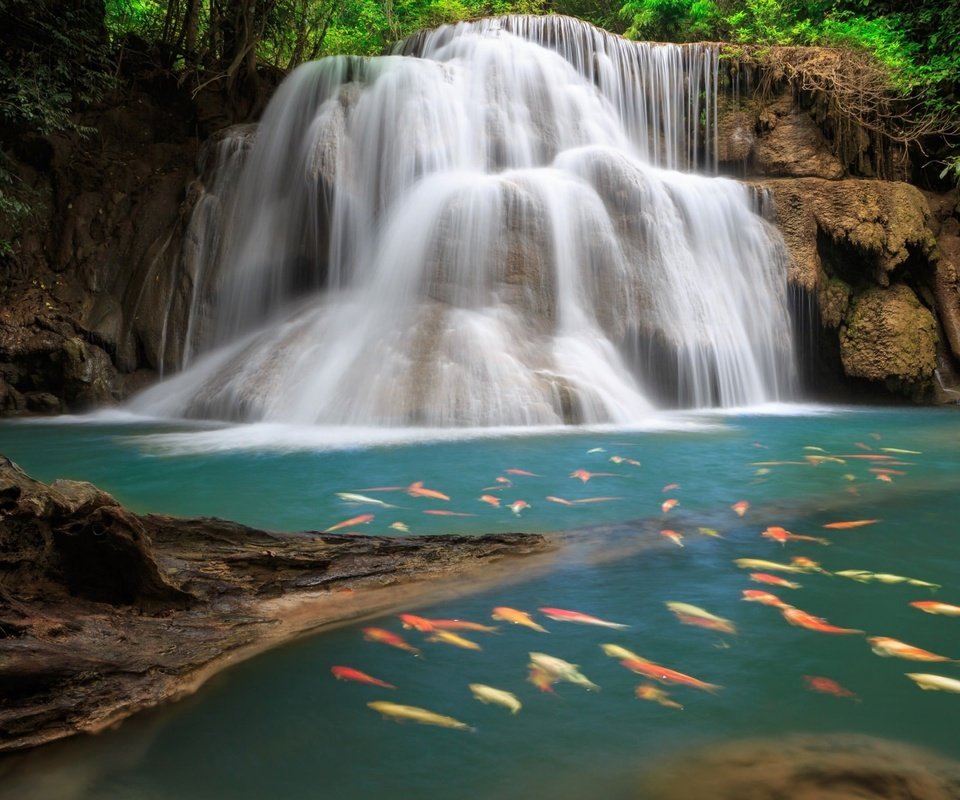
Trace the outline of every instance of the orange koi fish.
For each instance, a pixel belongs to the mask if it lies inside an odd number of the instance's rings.
[[[749,578],[755,582],[787,588],[794,589],[802,588],[800,584],[781,578],[777,576],[765,573],[750,573]]]
[[[788,541],[809,541],[824,545],[831,545],[830,541],[824,538],[795,534],[779,526],[770,526],[761,533],[762,537],[784,544]]]
[[[484,494],[479,497],[479,500],[497,508],[500,507],[500,499],[492,495]]]
[[[893,483],[893,478],[888,474],[878,474],[875,476],[876,480],[889,483]]]
[[[528,613],[508,607],[494,607],[491,617],[495,620],[523,626],[527,627],[539,632],[548,633],[547,630],[537,623],[533,621]]]
[[[661,491],[664,493],[675,490],[681,488],[680,483],[669,483],[663,487]]]
[[[857,695],[830,678],[819,676],[804,675],[803,678],[809,690],[844,698],[849,698],[859,702]]]
[[[741,500],[731,505],[731,508],[738,516],[743,517],[750,506],[749,502]]]
[[[407,614],[399,614],[402,625],[405,629],[414,629],[420,632],[433,632],[434,628],[434,623],[430,620],[417,615]]]
[[[682,534],[670,529],[664,529],[660,531],[660,535],[672,541],[677,545],[684,548],[682,541],[683,537]]]
[[[375,514],[367,513],[340,522],[323,531],[328,533],[356,525],[367,524],[375,518]]]
[[[361,629],[365,640],[370,642],[381,643],[416,655],[420,655],[420,650],[406,642],[402,637],[385,629],[377,627],[369,627]]]
[[[652,662],[627,659],[619,663],[628,670],[665,684],[673,684],[684,685],[710,692],[715,692],[723,687],[708,683]]]
[[[427,509],[422,512],[429,515],[452,517],[472,517],[476,516],[475,514],[445,510]]]
[[[546,496],[545,500],[563,505],[570,506],[574,505],[574,502],[560,497],[554,496]]]
[[[520,469],[514,468],[505,469],[505,473],[517,476],[542,477],[535,473]]]
[[[760,590],[754,590],[748,589],[742,591],[742,600],[750,602],[757,602],[766,605],[779,608],[789,608],[789,604],[784,603],[782,600],[771,593]]]
[[[542,692],[556,694],[553,685],[559,680],[554,675],[545,669],[534,664],[530,664],[527,681],[534,685]]]
[[[795,566],[807,571],[818,572],[824,574],[831,574],[823,569],[819,563],[811,559],[800,556],[793,556],[791,559],[791,563]]]
[[[345,666],[334,666],[330,668],[333,676],[338,680],[354,681],[384,688],[395,689],[395,686],[355,669]]]
[[[591,472],[582,469],[578,469],[571,473],[570,473],[569,477],[574,478],[579,478],[584,484],[594,477],[618,477],[618,474],[614,473],[596,472]]]
[[[665,707],[683,710],[683,706],[669,698],[667,693],[651,684],[639,684],[635,690],[635,696],[639,699],[655,702]]]
[[[897,657],[910,660],[933,662],[954,661],[954,660],[905,643],[889,637],[868,637],[867,641],[870,643],[872,651],[881,657]]]
[[[519,516],[522,510],[530,508],[530,504],[523,500],[517,500],[507,506],[513,513],[514,515]]]
[[[661,503],[661,509],[663,514],[667,513],[674,508],[679,505],[679,500],[673,498],[669,498]]]
[[[537,609],[551,620],[583,624],[587,624],[618,629],[624,629],[630,627],[629,625],[606,621],[580,612],[548,607],[545,607]]]
[[[790,606],[787,606],[780,609],[784,617],[790,624],[818,632],[830,634],[861,634],[865,632],[857,629],[850,629],[834,626],[823,619],[812,615],[799,609]]]
[[[960,606],[934,601],[912,601],[909,605],[927,613],[950,616],[960,616]]]
[[[425,488],[422,481],[418,481],[409,485],[406,490],[409,495],[415,497],[424,497],[446,501],[450,500],[449,496],[437,491]]]

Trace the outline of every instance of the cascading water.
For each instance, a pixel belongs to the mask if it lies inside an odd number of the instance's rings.
[[[793,391],[793,362],[783,247],[777,232],[753,210],[751,190],[732,181],[676,171],[710,165],[718,64],[715,47],[630,43],[567,17],[508,17],[446,27],[410,38],[391,56],[372,59],[332,58],[302,66],[282,85],[268,108],[239,180],[226,181],[209,232],[198,231],[205,255],[194,285],[184,372],[137,397],[133,408],[152,414],[332,424],[515,425],[567,422],[636,422],[660,402],[676,405],[749,405],[785,398]]]

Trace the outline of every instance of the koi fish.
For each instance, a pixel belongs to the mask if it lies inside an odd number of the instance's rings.
[[[574,505],[573,501],[568,500],[560,497],[554,496],[546,496],[545,500],[563,505],[570,506]]]
[[[861,634],[865,631],[834,626],[825,620],[791,606],[787,606],[780,609],[784,617],[790,624],[818,632],[830,634]]]
[[[664,493],[672,491],[681,488],[680,483],[669,483],[663,487],[661,491]]]
[[[593,473],[582,469],[578,469],[571,473],[570,473],[569,477],[574,478],[579,478],[584,484],[594,477],[618,477],[618,474],[614,473],[597,472]]]
[[[505,470],[505,473],[517,476],[542,477],[542,476],[532,472],[521,469],[510,468]]]
[[[750,573],[749,578],[755,582],[787,588],[794,589],[802,588],[800,584],[786,580],[777,576],[764,573]]]
[[[428,620],[432,626],[433,630],[461,630],[478,632],[493,633],[498,632],[498,628],[494,626],[490,626],[474,622],[455,619],[433,619]]]
[[[494,607],[492,615],[492,619],[500,621],[527,627],[539,632],[548,633],[548,631],[540,625],[532,620],[528,613],[508,607]]]
[[[404,629],[414,629],[420,632],[428,633],[434,631],[434,625],[432,621],[423,617],[411,614],[399,614],[399,618]]]
[[[475,728],[449,716],[441,715],[419,707],[404,705],[383,701],[367,702],[368,707],[380,713],[385,718],[397,721],[409,720],[420,724],[431,725],[447,728],[475,732]]]
[[[449,496],[437,491],[425,488],[422,481],[418,481],[409,485],[406,490],[408,495],[415,497],[424,497],[446,501],[450,500]]]
[[[828,452],[824,448],[817,446],[804,446],[802,449],[804,450],[824,453]]]
[[[402,637],[385,629],[377,627],[368,627],[362,629],[363,636],[366,641],[385,644],[410,653],[416,656],[420,655],[420,650],[406,642]]]
[[[893,481],[892,477],[888,474],[878,474],[875,476],[876,480],[884,482],[892,483]]]
[[[671,529],[665,529],[660,531],[660,535],[672,541],[677,545],[681,547],[685,546],[682,544],[683,535]]]
[[[488,504],[496,508],[500,507],[500,499],[492,495],[484,494],[479,497],[479,500]]]
[[[846,463],[844,459],[836,456],[812,455],[806,455],[804,458],[806,462],[815,466],[826,462],[844,464]]]
[[[869,468],[868,471],[877,474],[877,475],[884,474],[900,476],[904,476],[907,474],[905,471],[886,468]]]
[[[861,528],[865,525],[873,525],[881,520],[875,519],[853,519],[840,522],[829,522],[822,527],[827,528],[832,528],[833,530],[844,531],[850,528]]]
[[[403,532],[409,532],[409,527],[405,523],[397,521],[399,522],[390,523],[389,528],[396,530]]]
[[[502,476],[496,476],[495,481],[498,485],[496,486],[484,487],[482,491],[489,491],[500,490],[512,487],[512,481]]]
[[[513,513],[514,515],[519,516],[522,510],[530,508],[530,504],[523,500],[517,500],[507,506]]]
[[[890,585],[903,583],[924,588],[930,588],[933,592],[942,587],[941,585],[904,576],[887,573],[876,573],[864,570],[844,570],[834,574],[864,583],[877,582]]]
[[[778,571],[793,573],[804,573],[810,571],[795,565],[788,565],[761,559],[747,558],[740,558],[733,561],[738,567],[746,569],[756,569]]]
[[[558,680],[549,672],[535,665],[529,665],[527,681],[534,685],[542,692],[547,692],[555,695],[553,685]]]
[[[832,679],[821,676],[816,676],[804,675],[803,677],[808,689],[818,692],[844,698],[849,698],[860,702],[856,694],[842,686]]]
[[[639,699],[655,702],[665,707],[683,710],[683,706],[669,698],[667,693],[651,684],[639,684],[635,690],[635,696]]]
[[[547,672],[557,680],[571,683],[582,686],[588,690],[598,690],[601,688],[591,681],[579,671],[579,665],[573,664],[562,659],[539,652],[529,652],[531,665]]]
[[[375,498],[371,498],[364,495],[346,492],[339,492],[335,495],[345,502],[349,503],[374,505],[385,508],[397,508],[397,506],[389,504],[381,500]]]
[[[874,448],[862,442],[855,442],[854,445],[859,448],[863,450],[872,452]]]
[[[665,604],[670,611],[675,614],[682,624],[693,625],[725,633],[736,634],[736,629],[733,623],[726,619],[722,618],[694,605],[680,602],[666,602]]]
[[[642,466],[641,462],[637,460],[623,457],[618,455],[609,457],[610,461],[616,464],[626,463],[634,466],[638,467]]]
[[[648,660],[621,646],[614,644],[601,644],[600,646],[605,655],[618,660],[625,660],[648,661]]]
[[[906,673],[906,676],[913,680],[922,690],[936,690],[960,693],[960,680],[939,675],[919,673]]]
[[[749,502],[741,500],[731,505],[731,508],[738,516],[743,517],[750,506]]]
[[[523,707],[518,698],[513,693],[483,684],[476,683],[472,683],[467,686],[472,693],[475,699],[485,704],[492,704],[499,705],[509,710],[511,714],[515,714]]]
[[[427,509],[422,511],[425,514],[436,516],[455,517],[472,517],[477,516],[474,514],[461,512],[457,512],[448,510]]]
[[[883,657],[897,657],[910,660],[929,662],[941,662],[954,660],[908,644],[889,637],[870,637],[866,640],[870,643],[872,652]]]
[[[711,528],[705,527],[698,527],[697,530],[701,535],[717,538],[723,538],[721,534],[716,530]]]
[[[324,532],[328,533],[356,525],[367,524],[375,518],[375,515],[368,513],[351,518],[338,523],[326,529]]]
[[[951,616],[960,616],[960,606],[957,606],[935,601],[912,601],[909,605],[927,613],[932,614]]]
[[[800,556],[793,556],[790,563],[808,572],[817,572],[828,575],[830,573],[823,569],[819,563],[811,559]]]
[[[606,621],[590,615],[584,614],[580,612],[548,607],[544,607],[537,609],[542,613],[549,618],[555,621],[594,625],[604,627],[619,629],[624,629],[630,627],[629,625]]]
[[[596,497],[591,497],[578,499],[570,502],[572,505],[589,504],[621,500],[624,498],[617,496],[598,496]]]
[[[624,660],[619,663],[628,670],[665,684],[673,684],[684,685],[710,692],[715,692],[723,687],[708,683],[655,663],[647,661]]]
[[[430,642],[445,643],[464,649],[477,651],[481,651],[482,647],[478,644],[448,630],[435,630],[432,636],[426,640]]]
[[[662,513],[666,514],[675,507],[679,505],[679,500],[673,498],[669,498],[661,503],[661,507]]]
[[[795,534],[779,526],[770,526],[761,533],[762,537],[784,544],[788,541],[808,541],[824,545],[831,545],[830,541],[824,538]]]
[[[750,602],[757,602],[766,605],[779,608],[786,608],[790,606],[782,601],[782,600],[771,593],[760,590],[755,590],[747,589],[742,591],[742,600]]]
[[[918,451],[905,449],[886,447],[884,447],[880,450],[887,453],[900,454],[918,455],[922,454],[922,451]]]
[[[600,447],[595,447],[586,451],[588,455],[589,454],[606,452],[604,448]]]
[[[393,685],[373,677],[365,673],[350,667],[342,666],[334,666],[330,668],[333,676],[338,680],[354,681],[384,688],[393,689],[397,688]]]

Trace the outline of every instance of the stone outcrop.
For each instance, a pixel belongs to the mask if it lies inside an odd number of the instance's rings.
[[[0,456],[0,751],[21,749],[82,732],[98,731],[136,712],[193,692],[207,677],[231,663],[324,625],[375,613],[440,592],[455,578],[459,592],[469,576],[493,577],[509,557],[545,554],[551,547],[539,535],[503,534],[480,536],[373,537],[312,532],[296,534],[269,533],[218,519],[187,519],[130,513],[107,494],[87,483],[59,480],[48,486],[31,479],[8,460]]]

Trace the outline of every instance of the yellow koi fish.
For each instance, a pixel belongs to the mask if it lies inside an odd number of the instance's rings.
[[[913,680],[922,690],[938,690],[956,693],[960,693],[960,680],[939,675],[919,673],[906,673],[906,676]]]
[[[523,707],[518,698],[513,693],[483,684],[476,683],[472,683],[468,685],[475,699],[485,704],[492,704],[499,705],[509,710],[511,714],[515,714]]]
[[[464,649],[479,651],[483,649],[480,645],[448,630],[434,630],[434,634],[426,640],[430,642],[446,643]]]
[[[739,568],[748,569],[779,571],[791,573],[805,573],[810,571],[796,565],[788,565],[761,559],[747,558],[740,558],[733,561]]]
[[[635,696],[639,699],[655,702],[665,707],[683,710],[683,706],[672,700],[666,692],[651,684],[639,684],[635,690]]]
[[[494,607],[491,617],[495,620],[523,626],[539,632],[548,633],[547,629],[532,620],[528,613],[508,607]]]
[[[368,707],[378,712],[385,718],[400,722],[405,721],[411,721],[421,724],[474,732],[475,728],[451,717],[439,714],[419,707],[403,705],[386,701],[374,701],[366,703]]]
[[[735,625],[729,620],[722,618],[694,605],[680,602],[666,602],[667,608],[674,613],[682,624],[692,625],[726,633],[735,634],[736,630]]]

